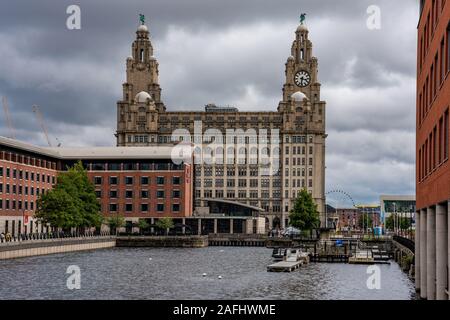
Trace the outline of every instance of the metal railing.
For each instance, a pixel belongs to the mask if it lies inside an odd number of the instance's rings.
[[[394,235],[393,238],[393,240],[404,246],[414,253],[415,251],[415,243],[414,241],[407,238],[402,237],[400,236]]]
[[[20,233],[18,234],[12,235],[8,233],[6,234],[2,233],[0,237],[0,243],[4,243],[19,242],[37,240],[55,239],[72,238],[86,238],[107,236],[111,236],[110,232],[82,232],[84,233],[78,232],[50,232],[48,233],[32,233],[24,234]]]

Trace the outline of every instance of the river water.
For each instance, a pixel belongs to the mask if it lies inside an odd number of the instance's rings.
[[[368,266],[361,265],[312,263],[292,273],[270,273],[266,271],[267,265],[272,263],[271,250],[264,248],[220,247],[208,247],[199,249],[155,248],[117,248],[6,260],[0,261],[0,299],[243,299],[318,299],[333,300],[352,299],[399,300],[414,299],[414,286],[411,280],[402,272],[397,264],[380,265],[380,289],[368,289],[367,281],[370,276],[367,272]],[[80,267],[80,289],[68,290],[67,279],[71,276],[65,272],[71,264]]]

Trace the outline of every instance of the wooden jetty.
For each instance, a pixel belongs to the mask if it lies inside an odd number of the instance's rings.
[[[283,260],[279,262],[272,264],[267,267],[267,272],[291,272],[299,268],[301,265],[309,263],[309,256],[308,254],[295,249],[287,249],[286,254]]]
[[[291,272],[297,269],[301,266],[303,262],[301,261],[287,262],[289,261],[281,261],[268,266],[267,269],[268,272]]]

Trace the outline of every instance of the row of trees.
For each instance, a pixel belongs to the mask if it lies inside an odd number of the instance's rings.
[[[123,216],[114,216],[104,220],[100,210],[100,204],[97,199],[95,192],[95,187],[88,177],[87,171],[79,160],[75,165],[59,175],[57,182],[53,189],[41,195],[37,202],[37,206],[35,217],[43,223],[66,230],[74,228],[81,231],[86,228],[101,227],[102,223],[106,223],[114,234],[120,228],[124,226],[125,222]],[[299,194],[291,211],[289,216],[291,225],[301,230],[311,230],[319,227],[320,223],[319,214],[316,205],[307,190],[303,189]],[[174,226],[171,218],[162,218],[157,221],[155,226],[166,231]],[[150,224],[145,220],[141,219],[137,226],[142,230],[148,229]]]
[[[125,226],[125,220],[123,216],[118,215],[107,218],[104,222],[110,227],[111,233],[116,234],[118,229]],[[174,225],[173,219],[168,217],[159,218],[155,224],[155,227],[159,229],[164,230],[167,234],[169,229],[173,229]],[[137,224],[133,226],[138,227],[141,232],[147,230],[152,226],[144,219],[140,219]]]
[[[86,228],[100,228],[103,223],[108,225],[113,233],[125,225],[125,221],[124,217],[118,215],[105,219],[101,213],[100,206],[95,193],[95,188],[81,162],[81,160],[64,172],[59,174],[57,182],[53,189],[41,195],[37,202],[37,206],[35,216],[42,223],[67,230],[74,228],[80,231]],[[169,218],[161,218],[156,222],[156,227],[165,231],[174,227],[173,220]],[[146,220],[140,219],[137,226],[141,230],[147,230],[150,226]]]

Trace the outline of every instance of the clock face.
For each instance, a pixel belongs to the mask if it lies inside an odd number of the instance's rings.
[[[309,85],[311,81],[311,77],[309,73],[306,71],[303,70],[296,73],[294,79],[296,85],[300,87],[305,87]]]

